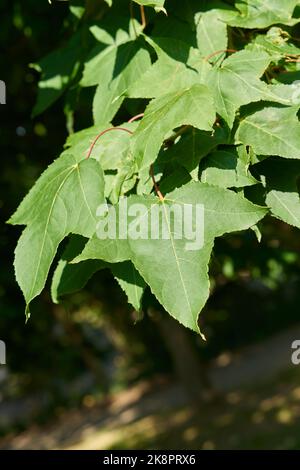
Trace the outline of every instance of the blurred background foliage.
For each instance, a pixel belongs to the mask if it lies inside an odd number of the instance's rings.
[[[0,381],[0,415],[9,409],[9,403],[19,403],[33,396],[36,404],[32,411],[20,411],[0,421],[0,433],[22,428],[31,421],[42,422],[63,408],[84,404],[87,396],[93,396],[100,399],[139,381],[161,375],[181,381],[194,396],[198,395],[197,387],[206,384],[205,377],[210,361],[225,351],[234,351],[249,344],[262,340],[299,321],[300,281],[299,234],[297,230],[271,218],[264,224],[262,240],[259,244],[253,231],[229,236],[217,240],[211,264],[212,291],[210,299],[201,316],[202,327],[207,337],[206,343],[162,314],[148,291],[145,295],[143,315],[139,315],[128,306],[124,295],[108,270],[98,272],[83,291],[67,297],[61,305],[53,305],[49,296],[49,287],[34,305],[31,320],[25,325],[23,298],[14,278],[13,265],[13,252],[21,230],[4,224],[42,171],[60,152],[67,136],[65,99],[61,98],[40,116],[32,117],[32,110],[36,102],[38,74],[31,65],[63,43],[71,30],[74,17],[70,15],[68,2],[56,1],[51,5],[45,0],[10,1],[0,0],[1,79],[7,84],[7,104],[0,107],[1,119],[1,157],[2,161],[0,206],[2,219],[0,239],[1,258],[0,279],[0,338],[7,344],[7,365]],[[89,96],[82,95],[76,118],[78,128],[82,122],[86,128],[90,123]],[[202,380],[189,380],[199,375]]]

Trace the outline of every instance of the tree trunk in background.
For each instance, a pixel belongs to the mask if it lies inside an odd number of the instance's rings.
[[[151,313],[157,322],[162,336],[164,340],[172,360],[175,373],[178,379],[184,387],[190,399],[194,402],[207,401],[211,399],[214,395],[207,371],[207,366],[201,363],[200,359],[191,341],[187,330],[169,315],[165,312],[152,312]]]
[[[90,370],[98,384],[100,384],[105,394],[109,392],[109,380],[106,372],[102,365],[100,359],[96,357],[90,347],[84,342],[84,338],[82,332],[79,328],[65,313],[65,311],[56,306],[52,309],[55,316],[58,321],[62,326],[67,334],[68,339],[71,344],[79,351],[82,358],[87,368]]]

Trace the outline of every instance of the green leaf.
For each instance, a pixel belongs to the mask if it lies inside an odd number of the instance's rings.
[[[290,101],[278,96],[269,89],[266,83],[259,79],[271,61],[270,55],[262,51],[252,51],[244,50],[233,54],[223,62],[220,68],[214,67],[210,72],[208,76],[208,85],[211,89],[216,103],[217,111],[226,122],[231,129],[237,110],[243,105],[262,100],[275,101],[290,105]]]
[[[139,5],[152,7],[155,8],[156,11],[162,11],[166,13],[166,11],[164,7],[165,0],[134,0],[134,2],[139,4]]]
[[[119,16],[115,11],[111,11],[99,24],[95,23],[90,27],[90,31],[99,43],[90,52],[84,62],[83,76],[81,82],[82,87],[97,85],[102,82],[109,83],[114,76],[115,65],[120,69],[120,65],[124,62],[124,56],[130,61],[142,45],[136,38],[141,31],[141,27],[137,21],[125,16]]]
[[[281,157],[299,159],[300,157],[300,124],[297,117],[297,113],[299,106],[289,107],[272,107],[270,106],[256,112],[242,120],[236,134],[236,141],[251,146],[256,154],[261,155],[276,155]]]
[[[211,184],[226,188],[234,187],[238,188],[257,184],[258,182],[248,171],[249,164],[245,150],[240,152],[240,156],[234,148],[227,151],[220,150],[212,153],[203,161],[201,177],[201,181]]]
[[[121,24],[123,26],[116,30],[116,18],[109,18],[102,27],[94,24],[90,29],[92,33],[101,43],[93,49],[85,63],[81,85],[85,87],[89,86],[98,85],[94,98],[93,107],[94,120],[96,124],[101,124],[110,121],[114,116],[123,102],[129,86],[133,84],[151,65],[150,56],[144,45],[140,40],[136,40],[134,36],[139,30],[139,25],[132,21],[128,22],[122,18]]]
[[[197,169],[201,160],[220,144],[228,143],[228,136],[225,130],[221,127],[217,127],[211,132],[200,131],[194,128],[182,135],[181,139],[176,144],[159,153],[158,163],[162,165],[166,165],[166,163],[171,162],[176,165],[182,166],[190,173]]]
[[[257,169],[261,175],[264,175],[265,179],[265,185],[267,190],[266,203],[271,209],[272,214],[290,225],[300,228],[300,203],[299,190],[300,162],[296,161],[285,161],[271,158],[257,166]]]
[[[44,58],[36,65],[32,66],[42,73],[42,77],[38,85],[39,89],[36,103],[33,110],[33,117],[43,112],[57,100],[63,93],[72,80],[76,63],[78,62],[78,51],[80,47],[81,33],[79,30],[69,41],[64,47],[52,52]]]
[[[200,53],[205,57],[210,55],[218,51],[226,50],[228,41],[227,30],[227,25],[218,14],[218,10],[212,10],[207,12],[197,14],[195,19],[197,27],[197,42]],[[219,60],[220,56],[215,56],[212,60],[212,62]]]
[[[140,204],[140,211],[134,222],[137,227],[155,207],[161,208],[162,222],[169,235],[169,239],[151,239],[149,226],[148,239],[105,239],[100,240],[95,236],[88,243],[82,254],[73,261],[78,262],[87,259],[102,259],[113,262],[131,259],[139,272],[150,287],[153,293],[166,310],[175,318],[184,325],[198,332],[198,316],[209,295],[208,265],[214,238],[228,232],[245,229],[257,223],[266,213],[266,209],[254,205],[239,195],[225,189],[194,182],[185,185],[169,194],[163,201],[151,196],[131,196],[127,201],[129,209],[134,204]],[[173,220],[170,209],[175,202],[181,207],[185,204],[204,204],[204,245],[201,249],[193,250],[187,250],[186,245],[188,239],[175,236],[173,230],[178,231],[178,227],[173,225]],[[123,202],[115,208],[124,215]],[[196,224],[194,212],[192,221],[195,229]],[[117,211],[117,222],[120,216]]]
[[[126,60],[132,60],[139,48],[138,44],[134,40],[119,44],[117,43],[106,47],[101,44],[95,47],[85,63],[81,85],[85,87],[97,85],[101,82],[110,83],[113,77],[116,63],[120,63],[124,65],[125,63],[122,58],[126,57]]]
[[[106,15],[100,22],[93,23],[90,27],[89,30],[96,40],[105,45],[115,46],[116,47],[127,42],[135,39],[137,35],[141,33],[142,29],[140,23],[136,20],[125,16],[121,16],[121,13],[116,14],[115,10]],[[91,52],[90,57],[96,56],[100,48],[96,46]]]
[[[162,194],[167,195],[167,194],[184,185],[191,181],[191,175],[183,168],[178,167],[180,168],[177,168],[171,173],[163,178],[162,182],[159,183],[159,188],[162,193]]]
[[[192,87],[181,90],[177,92],[169,93],[153,100],[146,109],[144,117],[141,121],[133,137],[132,151],[138,168],[142,169],[149,166],[156,158],[160,148],[167,133],[173,129],[181,125],[190,125],[203,130],[212,130],[212,126],[215,120],[215,112],[213,98],[207,87],[200,85],[193,85]]]
[[[92,143],[95,142],[90,157],[99,161],[105,174],[105,196],[115,202],[117,202],[119,196],[123,195],[133,187],[135,183],[132,153],[130,147],[130,133],[118,129],[107,132],[97,139],[100,134],[107,129],[112,127],[109,123],[100,127],[96,126],[80,131],[69,136],[66,143],[67,148],[66,153],[71,153],[79,159],[87,155]],[[125,128],[132,132],[138,127],[137,121],[132,123],[123,123],[120,127]]]
[[[296,82],[291,84],[287,84],[277,83],[268,85],[268,89],[270,90],[272,94],[276,95],[279,99],[284,99],[289,106],[291,106],[300,105],[300,82]]]
[[[289,42],[290,37],[288,33],[279,27],[273,27],[265,34],[261,34],[257,35],[253,41],[247,45],[247,49],[252,50],[263,50],[268,53],[272,56],[272,60],[276,59],[278,60],[282,57],[286,55],[294,55],[300,53],[300,49],[293,44]]]
[[[133,85],[151,66],[150,56],[147,50],[139,47],[138,43],[133,42],[120,47],[116,56],[113,70],[111,76],[106,76],[107,80],[101,79],[96,91],[93,102],[93,108],[94,124],[100,124],[112,120],[121,105],[127,94],[129,87]]]
[[[69,7],[70,11],[75,17],[79,19],[83,17],[85,10],[85,6],[82,0],[70,0],[69,3]]]
[[[168,11],[169,11],[182,20],[188,22],[190,27],[195,28],[197,16],[200,13],[204,13],[213,10],[215,14],[226,22],[235,17],[238,13],[229,3],[231,2],[226,3],[222,0],[185,0],[178,2],[170,2],[170,6],[168,6]]]
[[[297,19],[293,21],[292,17],[295,7],[299,4],[299,0],[238,0],[235,5],[240,12],[240,16],[236,17],[229,22],[230,25],[245,28],[265,28],[273,24],[279,23],[282,24],[293,24],[297,22]]]
[[[299,122],[300,88],[299,45],[296,25],[300,20],[300,0],[184,0],[180,1],[146,0],[69,0],[69,15],[57,40],[63,46],[43,59],[36,67],[42,73],[35,113],[40,113],[66,92],[63,108],[68,133],[84,128],[68,137],[63,153],[42,175],[12,217],[10,223],[27,225],[16,248],[15,265],[16,276],[26,299],[28,315],[30,302],[42,291],[59,245],[67,236],[70,240],[54,273],[52,293],[55,302],[64,294],[81,289],[97,269],[109,268],[135,308],[140,310],[144,287],[148,284],[162,306],[183,324],[198,331],[198,315],[209,294],[208,265],[215,237],[236,230],[251,228],[259,240],[261,235],[256,224],[267,212],[295,227],[300,227],[299,196],[300,135]],[[125,200],[133,212],[140,203],[140,211],[133,221],[131,215],[124,226],[131,230],[152,213],[152,206],[161,211],[160,220],[170,237],[157,240],[147,234],[146,239],[119,237],[98,239],[95,234],[96,228],[107,222],[115,209],[123,216]],[[177,202],[180,208],[204,204],[204,247],[191,250],[186,249],[187,235],[179,238],[180,224],[173,226],[175,217],[172,208]],[[201,237],[203,226],[198,225],[194,215],[190,217],[195,236]],[[108,212],[98,221],[96,209],[105,202]],[[130,116],[144,116],[135,122],[128,123]],[[147,6],[166,13],[160,16]]]
[[[110,267],[111,271],[122,289],[125,293],[127,297],[129,304],[133,306],[136,311],[141,311],[141,306],[142,298],[146,285],[146,283],[130,261],[124,261],[126,262],[111,264]],[[76,266],[76,264],[73,265]]]
[[[299,87],[300,77],[300,70],[296,70],[290,71],[284,70],[283,72],[276,76],[276,80],[274,79],[273,81],[274,83],[287,84],[295,85],[295,81],[298,85]]]
[[[174,16],[158,15],[155,19],[155,21],[151,37],[154,41],[157,38],[169,38],[171,44],[173,40],[178,40],[182,41],[192,47],[197,47],[197,44],[195,35],[195,31],[191,28],[189,24],[185,22],[182,18],[177,18]]]
[[[70,240],[59,262],[52,278],[51,291],[52,299],[54,303],[58,303],[61,296],[73,293],[82,289],[93,275],[101,269],[110,268],[115,278],[127,296],[129,302],[136,310],[140,310],[141,306],[141,301],[145,286],[145,283],[130,261],[121,263],[111,264],[98,260],[88,260],[75,264],[69,264],[73,259],[81,253],[88,239],[79,236],[73,235]]]
[[[18,243],[15,254],[15,269],[16,277],[26,300],[26,312],[29,316],[29,304],[42,290],[45,284],[49,270],[60,242],[70,233],[78,234],[90,238],[96,230],[96,210],[99,204],[104,202],[104,182],[103,173],[99,163],[93,160],[78,161],[73,155],[65,154],[48,167],[36,184],[23,201],[9,222],[13,224],[26,224],[27,226],[23,232]]]
[[[59,303],[60,297],[81,290],[96,271],[107,267],[107,264],[102,261],[96,260],[89,260],[76,264],[70,264],[70,261],[80,254],[84,247],[88,239],[74,234],[70,239],[68,244],[53,274],[51,286],[51,295],[53,303]]]
[[[132,98],[152,98],[161,96],[167,93],[174,92],[186,87],[186,88],[196,83],[200,83],[201,77],[199,74],[201,69],[203,69],[202,74],[207,73],[210,67],[208,63],[202,60],[201,57],[197,57],[197,69],[193,67],[195,60],[195,50],[192,50],[189,45],[178,39],[163,38],[155,37],[148,41],[155,51],[157,55],[158,59],[147,72],[142,75],[128,90],[128,96]]]

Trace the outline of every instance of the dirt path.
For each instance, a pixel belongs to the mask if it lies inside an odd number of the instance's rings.
[[[54,423],[45,427],[33,427],[18,436],[10,436],[0,441],[0,449],[33,449],[74,448],[81,449],[112,448],[114,444],[128,438],[128,434],[133,433],[138,436],[139,433],[154,434],[163,430],[165,426],[169,426],[178,414],[171,411],[185,409],[185,418],[189,419],[188,399],[182,387],[178,384],[169,382],[164,378],[158,378],[152,382],[143,382],[111,398],[110,402],[100,405],[93,405],[88,408],[66,412]],[[291,365],[291,343],[296,339],[300,338],[300,326],[298,325],[283,332],[263,342],[244,349],[235,354],[224,353],[215,360],[211,370],[211,379],[216,389],[225,397],[243,393],[241,389],[250,385],[262,383],[274,377],[281,371],[296,367]],[[160,420],[161,416],[168,416],[168,420]],[[159,417],[159,430],[156,428]]]
[[[211,371],[211,379],[216,389],[220,391],[228,391],[241,386],[266,381],[282,370],[285,370],[291,366],[291,344],[296,339],[300,339],[300,325],[296,325],[262,342],[243,349],[235,354],[223,354],[215,361]]]

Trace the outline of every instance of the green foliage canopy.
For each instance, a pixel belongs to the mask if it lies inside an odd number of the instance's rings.
[[[300,206],[298,185],[300,150],[300,53],[295,36],[300,18],[300,2],[296,0],[193,1],[129,0],[92,1],[70,0],[69,5],[73,28],[67,43],[46,57],[36,66],[41,72],[37,102],[34,113],[40,113],[64,96],[71,121],[80,105],[80,97],[86,89],[94,95],[89,104],[94,125],[71,134],[61,155],[45,171],[11,218],[9,223],[26,225],[15,252],[15,272],[26,301],[26,311],[29,316],[30,303],[43,289],[59,245],[69,235],[70,241],[54,273],[52,284],[52,297],[56,303],[61,296],[83,287],[95,271],[109,266],[136,311],[141,309],[144,289],[147,285],[167,312],[188,328],[199,331],[198,316],[209,295],[208,267],[215,238],[231,232],[254,228],[267,214],[300,228]],[[123,195],[128,197],[128,205],[142,204],[146,212],[154,205],[160,206],[170,233],[169,240],[135,239],[100,240],[96,235],[96,208],[106,201],[118,212]],[[196,252],[184,250],[185,240],[176,239],[170,227],[169,205],[175,202],[182,204],[203,204],[205,216],[205,246]],[[264,195],[260,205],[254,204],[256,191]],[[135,115],[139,115],[135,122],[124,122]],[[252,192],[243,191],[251,185]],[[69,100],[72,93],[77,99]]]

